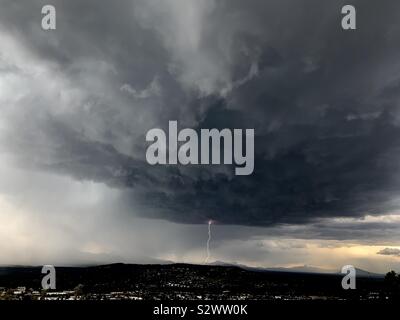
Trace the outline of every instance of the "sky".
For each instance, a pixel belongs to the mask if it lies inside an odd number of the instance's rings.
[[[208,220],[212,220],[211,260],[265,267],[310,265],[335,270],[349,264],[375,272],[400,271],[400,55],[400,5],[398,1],[351,1],[357,11],[357,29],[344,31],[341,27],[343,1],[233,0],[142,0],[26,1],[0,0],[0,264],[44,264],[67,265],[119,262],[143,263],[174,262],[203,263],[206,257]],[[255,132],[255,158],[253,175],[236,176],[232,165],[184,165],[152,166],[146,162],[146,133],[153,128],[168,129],[168,121],[178,121],[179,128],[253,128]],[[43,31],[41,7],[52,3],[57,13],[56,30]]]

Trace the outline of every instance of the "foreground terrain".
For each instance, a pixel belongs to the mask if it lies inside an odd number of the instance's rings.
[[[113,300],[128,299],[132,300],[177,299],[214,299],[293,300],[323,299],[328,300],[385,300],[393,298],[393,288],[388,285],[383,276],[373,275],[364,275],[357,278],[357,290],[343,290],[341,285],[342,275],[338,274],[322,274],[295,272],[271,271],[241,268],[236,266],[197,265],[183,264],[152,265],[113,264],[89,267],[56,267],[56,290],[41,290],[41,283],[42,278],[41,267],[0,267],[0,300]]]

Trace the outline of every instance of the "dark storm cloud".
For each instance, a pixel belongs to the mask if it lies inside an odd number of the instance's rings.
[[[43,33],[37,20],[42,1],[22,3],[1,0],[0,29],[21,42],[34,58],[56,75],[54,82],[63,92],[58,93],[56,87],[48,96],[45,89],[52,81],[32,89],[7,110],[7,134],[1,140],[20,162],[85,180],[99,181],[123,190],[122,200],[126,206],[139,206],[144,216],[189,223],[201,223],[211,218],[222,224],[265,225],[280,223],[304,223],[320,217],[358,217],[367,214],[382,214],[398,209],[395,199],[400,189],[398,176],[400,152],[399,101],[399,2],[354,1],[358,14],[356,31],[343,31],[340,26],[342,2],[295,1],[114,1],[53,1],[58,13],[57,31]],[[178,120],[180,127],[209,128],[254,128],[256,133],[255,150],[255,170],[252,176],[234,176],[231,167],[198,166],[194,167],[151,167],[145,161],[145,133],[153,127],[166,128],[169,120]],[[0,69],[25,78],[25,73],[11,62],[4,61]],[[68,111],[56,111],[62,104]]]

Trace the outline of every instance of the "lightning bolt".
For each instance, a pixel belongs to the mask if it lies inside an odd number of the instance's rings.
[[[207,253],[207,256],[205,260],[205,264],[206,262],[207,264],[210,257],[210,242],[212,237],[211,232],[211,228],[212,220],[209,220],[208,223],[208,237],[206,249]]]

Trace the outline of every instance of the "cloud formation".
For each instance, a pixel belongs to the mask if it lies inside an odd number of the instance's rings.
[[[387,255],[391,256],[400,257],[400,250],[395,248],[387,248],[383,249],[377,252],[377,254],[383,255]]]
[[[344,32],[340,27],[341,3],[323,4],[319,1],[187,1],[120,1],[113,3],[102,1],[53,1],[58,13],[57,31],[47,33],[40,29],[40,11],[43,1],[36,0],[25,3],[1,0],[0,25],[0,57],[1,151],[20,167],[63,175],[78,181],[92,181],[104,184],[122,193],[119,200],[127,215],[131,214],[183,223],[203,223],[212,218],[219,223],[252,226],[316,223],[320,219],[342,217],[353,218],[390,213],[398,210],[400,141],[399,112],[399,3],[385,0],[385,5],[368,1],[354,1],[358,14],[357,32]],[[166,129],[170,120],[177,120],[182,127],[203,128],[255,128],[255,172],[249,177],[237,177],[230,166],[149,166],[145,160],[145,132],[154,127]]]

